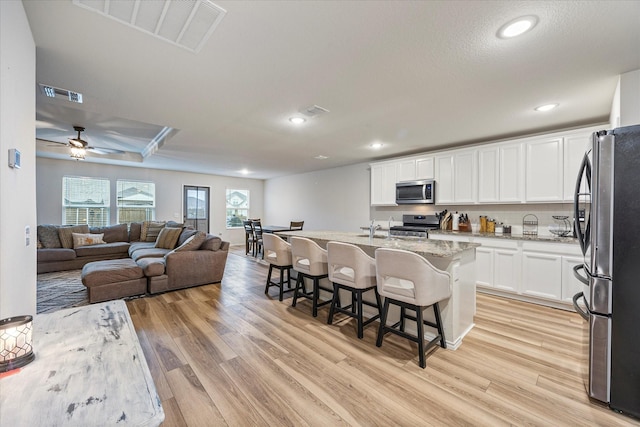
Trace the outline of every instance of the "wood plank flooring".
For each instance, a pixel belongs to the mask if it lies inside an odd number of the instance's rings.
[[[244,255],[244,248],[232,248],[222,283],[197,287],[128,301],[128,306],[166,414],[164,426],[432,426],[464,425],[475,426],[529,425],[534,426],[640,426],[640,422],[589,401],[582,380],[587,370],[586,354],[588,340],[586,323],[575,313],[479,294],[477,300],[476,325],[457,351],[438,349],[428,357],[426,369],[419,369],[416,345],[397,336],[387,336],[381,349],[375,346],[376,323],[366,328],[364,340],[357,340],[354,320],[338,315],[334,325],[326,325],[328,307],[321,308],[317,318],[312,317],[309,303],[302,299],[296,308],[291,308],[291,294],[286,294],[283,302],[278,301],[275,287],[268,296],[264,294],[267,265]]]

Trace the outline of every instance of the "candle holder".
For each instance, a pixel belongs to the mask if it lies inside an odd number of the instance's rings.
[[[6,372],[26,365],[35,359],[32,346],[32,316],[18,316],[0,320],[0,372]]]

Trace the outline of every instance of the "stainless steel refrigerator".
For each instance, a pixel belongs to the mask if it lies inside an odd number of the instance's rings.
[[[579,240],[584,257],[584,263],[575,267],[574,272],[584,285],[584,290],[573,297],[574,307],[589,323],[589,395],[593,398],[609,404],[610,408],[640,418],[640,125],[593,133],[592,141],[585,154],[576,185],[574,205],[574,229]],[[585,211],[585,221],[580,223],[580,209]]]

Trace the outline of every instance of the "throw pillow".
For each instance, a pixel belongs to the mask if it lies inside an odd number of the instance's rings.
[[[181,246],[188,238],[194,235],[199,231],[195,229],[190,227],[184,227],[182,231],[178,240],[177,246]]]
[[[128,229],[127,224],[119,224],[115,225],[101,227],[90,227],[89,232],[93,234],[104,234],[103,240],[107,243],[120,242],[127,242],[129,238],[128,235]]]
[[[175,249],[176,252],[183,251],[194,251],[199,249],[201,245],[206,239],[206,233],[203,231],[198,231],[190,237],[181,245]]]
[[[78,225],[74,226],[64,226],[59,228],[58,231],[59,237],[63,248],[70,249],[74,247],[73,242],[73,238],[72,233],[78,233],[87,234],[89,233],[89,229],[88,225]]]
[[[73,245],[74,249],[81,246],[88,246],[100,244],[104,244],[106,243],[103,239],[104,235],[103,233],[99,234],[90,234],[72,233]]]
[[[55,225],[37,225],[37,235],[38,239],[41,243],[44,248],[62,248],[58,232],[59,226]]]
[[[144,221],[141,230],[140,241],[155,242],[158,236],[161,229],[165,227],[165,222]]]
[[[181,228],[163,227],[158,235],[155,245],[156,248],[169,249],[174,249],[179,237],[182,230]]]

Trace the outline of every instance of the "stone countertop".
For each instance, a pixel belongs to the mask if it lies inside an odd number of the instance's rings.
[[[379,247],[393,248],[411,251],[426,257],[436,257],[447,258],[452,257],[467,250],[472,250],[481,245],[477,243],[470,243],[436,240],[409,238],[389,238],[377,235],[372,239],[362,233],[331,231],[289,231],[277,233],[282,236],[293,236],[309,238],[315,241],[322,246],[326,248],[326,242],[331,241],[337,241],[354,244],[364,249],[369,254]]]
[[[578,244],[578,239],[571,237],[559,237],[551,235],[537,235],[533,236],[518,234],[503,234],[485,233],[487,232],[479,233],[465,232],[446,230],[430,230],[429,234],[447,235],[469,237],[505,239],[514,240],[534,241],[539,242],[550,242],[559,243]]]

